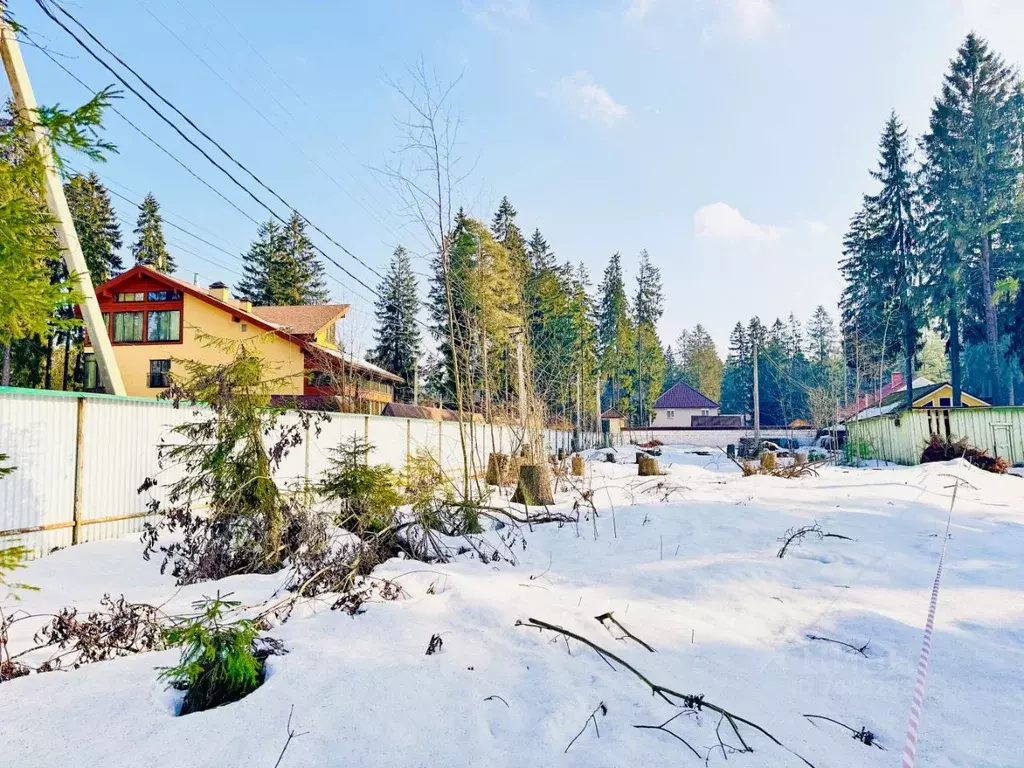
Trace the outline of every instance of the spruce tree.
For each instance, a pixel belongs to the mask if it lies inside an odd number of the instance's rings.
[[[630,308],[624,285],[620,253],[614,253],[605,270],[599,290],[598,336],[602,375],[606,382],[605,406],[628,410],[628,394],[632,392],[633,382],[630,373],[633,369],[635,331],[630,315]]]
[[[173,273],[176,268],[175,261],[167,250],[162,227],[162,218],[159,211],[159,205],[153,194],[149,192],[140,205],[135,231],[136,239],[131,249],[135,264],[150,265],[165,273]]]
[[[639,255],[637,277],[637,290],[634,301],[634,308],[637,325],[648,325],[655,326],[662,316],[663,312],[663,294],[660,270],[651,263],[647,250],[642,250]]]
[[[285,303],[298,305],[327,303],[330,296],[326,284],[324,268],[311,241],[306,233],[306,222],[296,210],[282,229],[282,260],[279,266],[282,272],[281,281],[288,278],[293,272],[296,276],[293,294],[294,300]]]
[[[824,306],[819,304],[815,310],[808,326],[808,350],[811,361],[816,365],[821,366],[827,365],[833,354],[836,341],[835,328],[832,320]]]
[[[404,247],[398,246],[394,252],[389,269],[379,287],[379,296],[376,302],[377,318],[374,336],[376,344],[369,357],[370,361],[403,378],[404,383],[395,386],[396,398],[401,402],[412,402],[420,349],[420,335],[416,320],[418,305],[417,284],[408,253]]]
[[[729,336],[729,348],[723,373],[721,399],[722,410],[726,413],[741,414],[746,415],[752,411],[752,364],[751,349],[748,331],[741,322],[737,322]]]
[[[65,194],[85,260],[94,286],[101,285],[124,268],[118,250],[122,245],[121,231],[112,206],[109,193],[93,171],[86,176],[75,174],[64,185]]]
[[[286,302],[280,300],[285,294],[285,286],[276,285],[276,280],[283,275],[276,265],[282,259],[283,241],[280,225],[272,219],[259,226],[256,238],[242,258],[243,264],[243,277],[235,287],[235,294],[239,299],[246,300],[257,306],[279,305]]]
[[[519,279],[524,281],[529,272],[529,261],[523,236],[516,222],[517,212],[506,196],[501,201],[492,221],[491,231],[495,240],[503,246],[508,252],[510,261]]]
[[[965,333],[983,338],[987,345],[991,371],[1000,371],[999,325],[994,295],[996,283],[1005,276],[1016,274],[1019,256],[1004,246],[1002,235],[1018,216],[1017,203],[1020,190],[1021,161],[1019,76],[972,31],[960,47],[944,79],[942,92],[933,105],[928,131],[921,142],[924,150],[924,194],[929,222],[927,244],[936,301],[947,313],[954,405],[960,405],[960,321],[966,320]],[[996,404],[1005,403],[1004,387],[996,381]]]
[[[692,331],[684,331],[677,341],[677,349],[681,350],[679,354],[679,365],[683,381],[709,398],[717,402],[721,402],[722,395],[724,367],[713,340],[703,325],[697,324]]]
[[[536,275],[554,267],[554,256],[546,240],[541,233],[539,229],[536,228],[526,247],[526,251],[530,264],[531,275]]]

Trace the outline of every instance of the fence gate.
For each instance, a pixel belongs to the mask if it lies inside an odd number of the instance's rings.
[[[1013,441],[1012,424],[1008,423],[992,423],[994,455],[1008,458],[1014,456],[1013,445]]]

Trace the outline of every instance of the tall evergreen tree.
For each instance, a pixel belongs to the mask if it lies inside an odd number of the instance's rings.
[[[517,212],[505,195],[501,201],[492,221],[491,229],[494,239],[504,247],[508,253],[510,262],[520,280],[525,279],[529,272],[529,261],[523,235],[516,222]]]
[[[396,397],[401,402],[412,402],[420,350],[420,335],[416,320],[418,304],[417,284],[408,253],[404,247],[398,246],[394,252],[390,266],[379,288],[376,304],[377,318],[374,336],[376,344],[370,355],[370,361],[403,378],[404,383],[396,386]]]
[[[711,336],[701,324],[697,324],[692,331],[684,331],[679,338],[676,346],[679,356],[680,379],[714,401],[720,402],[723,395],[723,384],[724,366]]]
[[[243,258],[243,277],[236,287],[236,294],[241,298],[262,306],[290,306],[326,303],[329,296],[324,280],[323,267],[317,258],[311,242],[305,233],[305,223],[298,214],[293,214],[285,228],[272,219],[259,226],[256,238]]]
[[[554,267],[555,264],[554,255],[551,251],[548,243],[538,228],[534,232],[526,246],[526,250],[530,265],[530,270],[532,275],[536,275]]]
[[[93,171],[86,176],[76,174],[64,183],[65,194],[93,285],[97,286],[105,282],[124,268],[118,250],[122,245],[121,231],[112,206],[109,193]]]
[[[282,239],[280,225],[272,219],[258,226],[256,238],[242,258],[243,266],[243,277],[235,287],[237,297],[258,306],[279,305],[287,302],[282,299],[286,296],[287,286],[278,284],[278,280],[285,277],[278,268],[282,252]]]
[[[727,413],[749,414],[752,410],[752,362],[750,341],[748,331],[741,322],[737,322],[729,336],[729,347],[723,373],[721,399],[722,410]]]
[[[663,314],[663,293],[660,270],[651,263],[649,255],[645,249],[639,253],[637,279],[637,290],[634,302],[635,319],[638,326],[646,324],[655,326]]]
[[[1018,259],[1010,249],[1002,247],[1001,233],[1018,215],[1017,207],[1021,170],[1019,76],[972,31],[961,46],[944,79],[942,93],[934,102],[928,132],[921,141],[924,151],[924,191],[929,221],[928,262],[933,265],[932,281],[937,298],[947,313],[954,405],[960,405],[960,320],[967,320],[965,332],[982,337],[987,344],[991,372],[1000,370],[999,327],[993,289],[1000,278],[1016,272],[1014,261]],[[1004,387],[996,382],[996,405],[1005,402]]]
[[[150,265],[165,273],[174,273],[177,264],[167,250],[162,225],[162,218],[159,211],[159,205],[154,195],[149,192],[140,205],[135,231],[136,239],[132,246],[132,254],[136,264]]]
[[[330,297],[326,284],[324,268],[311,241],[306,233],[306,222],[297,211],[293,212],[282,231],[282,249],[288,271],[294,268],[297,273],[298,283],[295,287],[295,301],[287,303],[298,304],[325,304]]]
[[[808,326],[808,351],[811,361],[815,364],[821,366],[827,365],[833,355],[836,342],[836,335],[834,323],[824,306],[819,304],[815,310]]]
[[[630,372],[633,368],[634,344],[635,331],[631,320],[629,303],[624,284],[620,253],[614,253],[605,270],[599,290],[598,335],[602,375],[606,383],[605,406],[628,410],[628,397],[633,384]]]

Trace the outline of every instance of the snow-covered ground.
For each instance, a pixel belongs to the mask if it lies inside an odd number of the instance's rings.
[[[266,684],[242,701],[206,712],[175,718],[176,693],[164,690],[154,668],[175,662],[177,651],[146,654],[0,683],[0,766],[273,767],[286,738],[286,720],[294,706],[293,728],[306,733],[291,742],[280,766],[696,766],[702,764],[748,766],[802,766],[795,752],[817,767],[898,765],[928,602],[956,473],[971,484],[959,487],[941,592],[917,760],[921,766],[1024,766],[1019,736],[1024,709],[1024,481],[950,464],[909,468],[825,469],[814,479],[743,478],[725,456],[665,449],[672,498],[663,502],[632,464],[588,463],[600,517],[572,526],[535,526],[518,549],[519,566],[466,559],[445,566],[392,560],[375,572],[402,584],[406,599],[368,603],[357,617],[313,604],[268,633],[284,642],[290,653],[270,659]],[[284,576],[238,577],[177,590],[133,539],[82,545],[35,561],[17,577],[42,589],[3,606],[45,614],[66,605],[94,608],[105,592],[182,610],[200,596],[229,591],[247,604],[268,600]],[[722,754],[715,733],[719,718],[709,711],[679,716],[668,726],[700,752],[700,759],[667,732],[632,727],[661,724],[678,712],[619,664],[610,665],[579,641],[515,624],[531,618],[561,626],[609,649],[659,685],[697,695],[765,728],[792,752],[741,726],[753,754]],[[778,559],[779,535],[816,519],[824,530],[855,539],[806,540]],[[886,751],[863,745],[839,726],[802,715],[818,714],[873,731]],[[656,654],[600,624],[594,617],[609,612]],[[868,646],[864,656],[807,634]],[[433,633],[444,638],[440,653],[424,654]],[[600,736],[587,719],[603,701],[608,713],[595,715]],[[12,638],[13,651],[31,640],[23,633]],[[740,746],[725,724],[722,740]]]

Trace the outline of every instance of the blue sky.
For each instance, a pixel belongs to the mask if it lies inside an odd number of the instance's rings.
[[[458,193],[470,213],[488,220],[502,195],[510,196],[526,233],[539,226],[560,260],[585,261],[595,285],[611,252],[620,251],[631,279],[637,254],[645,247],[663,274],[667,308],[659,330],[666,343],[699,321],[709,329],[723,352],[728,331],[739,318],[808,317],[819,302],[833,311],[841,286],[837,265],[844,225],[868,187],[878,134],[890,110],[895,108],[915,135],[922,132],[948,62],[969,29],[979,31],[1008,61],[1024,63],[1024,4],[1016,0],[568,0],[419,0],[274,3],[250,0],[91,0],[66,7],[216,139],[349,250],[382,272],[397,242],[423,256],[425,237],[401,215],[401,207],[377,169],[389,161],[400,139],[393,120],[406,114],[387,77],[399,80],[420,57],[444,80],[463,76],[453,96],[462,120],[460,153],[468,176]],[[121,151],[98,169],[113,190],[135,199],[152,190],[168,217],[236,255],[246,250],[256,227],[111,114],[107,133]],[[268,216],[128,93],[117,107],[259,221]],[[29,1],[15,0],[12,9],[38,42],[71,57],[59,61],[97,88],[113,80]],[[180,276],[236,282],[237,259],[168,228]],[[37,50],[23,49],[39,102],[76,105],[88,94]],[[353,347],[366,347],[374,316],[368,293],[330,265],[334,298],[354,304],[346,334]],[[323,248],[372,286],[377,278],[324,240]],[[117,213],[134,223],[133,206],[115,198]]]

